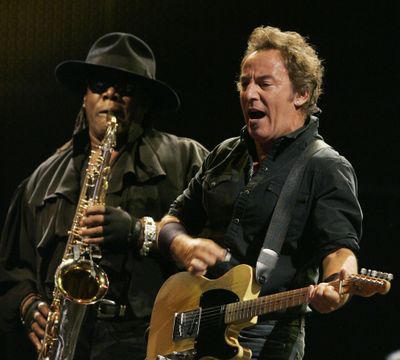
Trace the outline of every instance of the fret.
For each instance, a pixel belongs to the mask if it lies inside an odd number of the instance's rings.
[[[278,311],[304,304],[308,302],[308,288],[302,288],[300,289],[292,290],[266,296],[250,300],[228,304],[226,307],[225,318],[225,323],[231,323],[245,320],[260,315]]]

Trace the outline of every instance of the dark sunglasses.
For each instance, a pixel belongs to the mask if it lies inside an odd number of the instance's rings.
[[[87,87],[94,93],[101,94],[105,92],[108,88],[113,87],[117,93],[121,96],[133,96],[135,92],[136,86],[131,83],[121,81],[101,80],[87,80]]]

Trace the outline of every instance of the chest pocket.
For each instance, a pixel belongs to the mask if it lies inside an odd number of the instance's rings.
[[[265,232],[266,227],[272,215],[274,209],[278,200],[282,185],[274,180],[264,183],[260,183],[251,188],[249,195],[243,194],[243,202],[240,203],[241,207],[237,209],[236,217],[241,217],[246,216],[246,220],[248,219],[250,223],[249,225],[252,230],[249,231],[256,231],[255,236],[259,230],[260,231]]]
[[[274,181],[270,181],[253,187],[247,196],[245,191],[241,196],[241,201],[238,201],[235,210],[234,217],[239,218],[242,225],[245,229],[246,233],[242,246],[239,250],[241,254],[246,257],[251,264],[255,264],[265,237],[268,226],[279,196],[282,187],[281,183]],[[237,235],[232,241],[237,242]]]
[[[220,224],[229,222],[232,214],[234,204],[237,197],[244,185],[244,180],[240,177],[238,173],[231,173],[227,174],[216,175],[212,174],[207,174],[203,181],[203,202],[205,210],[211,223],[215,222]]]

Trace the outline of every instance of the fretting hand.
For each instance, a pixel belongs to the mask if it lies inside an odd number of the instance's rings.
[[[312,308],[321,313],[328,313],[336,310],[344,305],[348,301],[349,295],[347,294],[340,294],[335,287],[329,284],[329,282],[322,282],[317,285],[313,287],[310,298],[310,304]],[[343,269],[338,275],[338,280],[344,280],[348,277],[348,273]]]

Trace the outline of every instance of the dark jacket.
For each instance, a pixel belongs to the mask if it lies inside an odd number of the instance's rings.
[[[0,246],[0,328],[5,330],[18,324],[19,306],[22,299],[30,292],[38,292],[50,301],[54,284],[54,273],[61,260],[79,196],[81,179],[88,158],[88,142],[87,129],[74,135],[74,140],[69,146],[65,146],[40,165],[32,175],[19,186],[13,198],[3,230]],[[133,140],[122,152],[112,168],[106,200],[106,204],[115,207],[119,206],[130,214],[134,220],[143,216],[151,216],[158,221],[167,211],[170,204],[183,190],[197,171],[208,151],[194,140],[178,137],[149,128],[143,129],[137,127]],[[110,287],[107,297],[121,303],[129,303],[136,317],[144,317],[150,315],[153,302],[159,288],[165,279],[175,270],[171,263],[152,253],[146,257],[141,257],[136,247],[124,251],[104,253],[103,258],[100,264],[105,270],[110,280]]]

